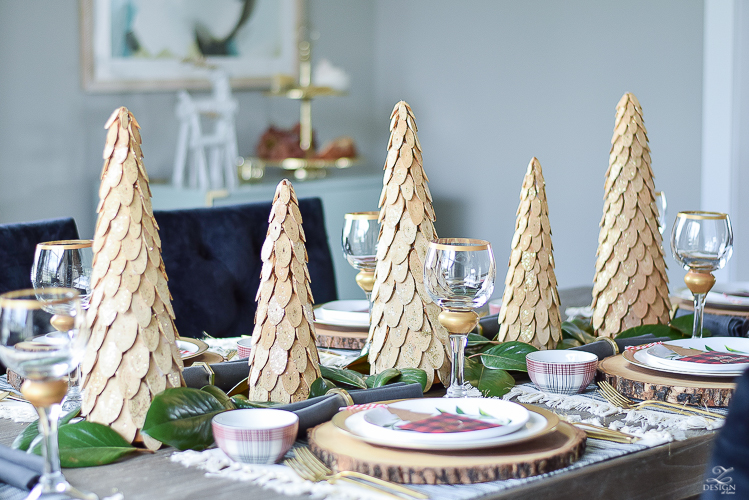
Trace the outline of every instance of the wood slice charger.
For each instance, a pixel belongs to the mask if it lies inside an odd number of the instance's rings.
[[[382,447],[369,444],[338,428],[330,421],[308,430],[309,448],[332,469],[360,472],[392,482],[407,484],[469,484],[508,479],[530,477],[566,467],[580,458],[585,450],[586,438],[584,431],[562,421],[553,430],[534,439],[511,445],[485,449],[457,451],[423,451]],[[542,415],[546,410],[524,405]]]
[[[735,388],[734,377],[703,377],[662,372],[643,368],[630,363],[625,357],[632,354],[628,352],[622,355],[612,356],[599,362],[598,369],[598,379],[607,381],[618,391],[625,396],[645,400],[655,400],[688,405],[701,406],[728,407]]]
[[[368,335],[369,327],[353,327],[332,325],[315,322],[316,340],[316,346],[323,348],[332,348],[360,350],[365,346]]]

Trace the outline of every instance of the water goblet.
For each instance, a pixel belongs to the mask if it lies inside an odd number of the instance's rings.
[[[702,332],[705,296],[716,282],[712,272],[723,267],[732,254],[733,235],[729,216],[723,213],[699,211],[678,212],[671,234],[671,246],[674,259],[688,271],[684,280],[694,297],[694,309],[693,338],[702,338]]]
[[[666,197],[665,192],[661,191],[655,191],[654,194],[656,207],[658,211],[658,225],[659,231],[662,236],[666,228],[667,220],[667,201]]]
[[[93,261],[92,240],[61,240],[39,243],[36,247],[34,261],[31,272],[31,282],[35,290],[44,290],[51,287],[73,288],[79,291],[81,299],[81,305],[84,310],[88,308],[90,295],[92,291],[91,280]],[[81,405],[82,401],[80,382],[80,368],[76,368],[69,376],[69,389],[62,408],[67,411]],[[70,329],[67,323],[69,316],[60,316],[52,318],[52,325],[63,330]]]
[[[79,364],[84,354],[89,335],[81,305],[79,294],[76,290],[61,288],[47,288],[43,290],[20,290],[0,295],[0,359],[9,368],[25,378],[20,390],[25,398],[34,405],[39,414],[39,425],[42,432],[42,455],[44,459],[44,468],[38,484],[27,498],[54,498],[67,497],[96,500],[96,495],[82,492],[74,488],[67,482],[60,469],[57,434],[58,420],[61,413],[61,404],[67,389],[67,383],[62,379]],[[51,324],[52,313],[59,317],[56,327]],[[67,330],[63,328],[63,324],[70,325]]]
[[[379,233],[378,211],[347,213],[344,217],[345,221],[342,233],[342,247],[344,255],[351,266],[360,271],[356,277],[356,282],[365,293],[371,310],[371,294],[374,283],[374,273],[376,265],[376,256]]]
[[[437,319],[449,331],[452,354],[452,367],[451,380],[446,397],[464,397],[470,393],[473,388],[470,383],[464,380],[464,352],[468,333],[477,325],[480,316],[473,310],[484,305],[493,293],[496,271],[494,258],[490,243],[484,240],[457,238],[443,238],[430,243],[426,255],[424,267],[424,284],[428,294],[442,310]]]

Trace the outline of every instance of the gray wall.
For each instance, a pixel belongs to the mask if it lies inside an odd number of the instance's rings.
[[[668,192],[670,220],[678,210],[694,209],[699,202],[702,65],[702,1],[692,0],[605,2],[596,0],[552,1],[512,1],[382,0],[378,1],[311,0],[311,17],[320,35],[315,54],[347,69],[353,80],[349,97],[314,102],[313,114],[320,141],[345,133],[355,137],[368,163],[363,169],[375,173],[384,162],[390,110],[400,98],[409,102],[416,113],[430,185],[436,200],[437,226],[440,236],[473,236],[492,241],[499,266],[497,296],[501,293],[521,181],[530,157],[537,156],[544,168],[560,287],[592,283],[605,173],[616,103],[624,92],[633,91],[642,103],[651,146],[657,188]],[[176,138],[175,97],[173,93],[85,94],[79,82],[78,11],[76,0],[0,0],[0,223],[67,215],[76,216],[82,236],[93,234],[94,187],[102,164],[103,124],[113,109],[124,104],[135,114],[143,128],[145,163],[152,177],[169,177]],[[239,92],[240,112],[237,123],[241,154],[250,154],[261,131],[271,122],[288,127],[296,121],[297,105],[253,92]],[[677,268],[668,251],[670,268]]]

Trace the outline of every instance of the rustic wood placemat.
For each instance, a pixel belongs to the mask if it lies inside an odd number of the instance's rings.
[[[392,482],[408,484],[468,484],[515,478],[523,478],[545,473],[568,466],[580,458],[585,450],[586,438],[584,431],[561,421],[554,430],[530,441],[496,448],[459,451],[421,451],[396,449],[371,445],[338,428],[331,422],[327,422],[307,431],[310,449],[328,465],[335,470],[346,470],[364,473]]]
[[[669,373],[643,368],[635,365],[626,360],[624,356],[632,353],[628,352],[622,355],[612,356],[600,361],[598,367],[599,377],[608,382],[622,394],[628,397],[646,400],[654,400],[699,406],[710,406],[725,407],[729,404],[735,388],[734,377],[704,377]]]

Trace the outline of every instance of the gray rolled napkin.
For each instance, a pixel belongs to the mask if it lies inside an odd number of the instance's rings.
[[[723,315],[703,314],[703,328],[709,330],[712,336],[721,337],[746,337],[749,330],[749,318]],[[690,311],[681,309],[676,312],[677,317],[693,313]]]
[[[34,454],[30,454],[20,450],[13,449],[0,444],[0,482],[4,482],[17,488],[28,490],[32,489],[36,484],[43,470],[43,466],[44,462],[42,457]]]
[[[295,412],[299,418],[299,427],[298,438],[304,438],[308,429],[330,420],[341,408],[349,405],[344,396],[337,394],[330,394],[298,402],[274,407],[275,408]],[[355,404],[365,404],[389,400],[419,398],[423,397],[421,385],[417,383],[411,384],[396,383],[378,388],[354,390],[348,391]]]
[[[641,336],[622,339],[615,339],[614,341],[617,345],[619,353],[622,353],[627,347],[640,345],[657,342],[666,342],[670,340],[668,337],[656,337],[652,334],[647,334]],[[616,354],[611,343],[605,340],[601,340],[585,345],[571,348],[570,350],[578,350],[592,353],[597,355],[599,360]]]
[[[248,358],[240,358],[242,359],[208,365],[213,369],[215,376],[214,385],[227,392],[244,379],[249,376],[249,371]],[[209,373],[203,366],[192,366],[184,369],[183,374],[187,387],[200,388],[209,384]]]

